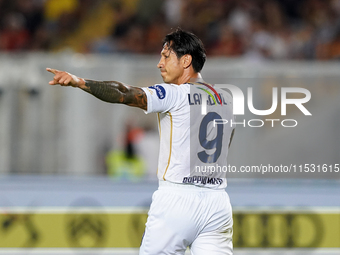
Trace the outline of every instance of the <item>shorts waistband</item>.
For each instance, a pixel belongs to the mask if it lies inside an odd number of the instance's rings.
[[[225,189],[215,189],[199,186],[194,185],[190,184],[185,184],[177,183],[166,181],[159,180],[159,188],[157,189],[180,189],[184,190],[202,192],[202,191],[207,192],[225,192]]]

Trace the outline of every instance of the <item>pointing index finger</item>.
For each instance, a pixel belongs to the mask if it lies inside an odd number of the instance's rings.
[[[61,71],[54,69],[50,68],[46,68],[46,70],[54,74],[56,74]]]

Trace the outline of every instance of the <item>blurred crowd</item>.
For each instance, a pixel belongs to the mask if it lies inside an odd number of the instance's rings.
[[[53,49],[61,41],[66,37],[72,34],[78,27],[81,21],[85,19],[87,15],[96,3],[96,1],[90,0],[0,0],[0,51],[48,51]]]
[[[54,49],[65,37],[70,36],[98,5],[109,2],[113,19],[111,30],[103,37],[78,43],[86,44],[84,52],[107,53],[117,52],[121,53],[158,54],[160,50],[162,40],[165,34],[178,27],[194,32],[201,38],[205,45],[209,56],[243,57],[253,59],[299,59],[316,60],[338,59],[340,55],[340,0],[189,0],[42,0],[0,0],[0,51],[49,51]]]

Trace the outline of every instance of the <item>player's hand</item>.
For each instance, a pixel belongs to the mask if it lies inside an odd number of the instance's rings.
[[[85,85],[85,80],[74,75],[64,71],[60,71],[55,69],[50,68],[46,68],[47,71],[53,73],[54,75],[54,76],[53,80],[48,83],[51,85],[56,85],[58,84],[62,86],[82,87]]]

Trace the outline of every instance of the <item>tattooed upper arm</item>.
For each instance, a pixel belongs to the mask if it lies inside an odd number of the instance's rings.
[[[85,87],[81,89],[87,92],[104,101],[112,103],[118,103],[125,104],[131,106],[138,107],[144,110],[147,110],[147,98],[145,92],[140,88],[127,85],[120,82],[114,81],[101,81],[85,80]]]
[[[130,87],[129,89],[129,93],[126,93],[126,97],[124,99],[124,103],[130,106],[137,107],[138,107],[144,110],[147,110],[147,98],[145,93],[143,89],[136,87]]]

